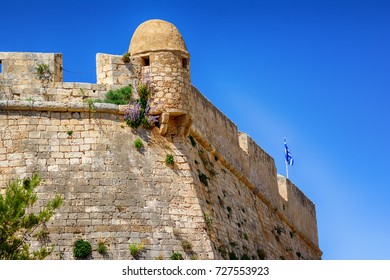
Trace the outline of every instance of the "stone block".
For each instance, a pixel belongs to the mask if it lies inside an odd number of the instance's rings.
[[[63,152],[61,153],[66,152],[70,152],[71,150],[71,146],[64,145],[60,145],[59,148],[60,152]]]
[[[69,159],[63,158],[65,159],[56,159],[56,164],[59,165],[69,165],[70,162]]]
[[[70,161],[70,165],[79,165],[81,162],[82,161],[78,158],[71,158]]]
[[[65,153],[65,158],[81,158],[85,155],[81,152],[68,152],[70,153]]]
[[[58,165],[52,165],[48,166],[48,171],[51,172],[58,172],[59,170],[59,169]]]
[[[29,132],[29,138],[34,139],[39,139],[41,136],[41,132],[37,131],[33,131]]]

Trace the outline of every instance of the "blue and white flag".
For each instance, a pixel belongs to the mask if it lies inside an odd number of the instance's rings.
[[[292,166],[294,163],[294,159],[292,157],[286,142],[286,139],[284,139],[284,144],[285,156],[285,160],[287,164]]]

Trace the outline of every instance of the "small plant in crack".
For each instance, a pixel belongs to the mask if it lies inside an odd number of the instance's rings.
[[[171,260],[183,260],[182,254],[178,252],[173,252],[171,256],[170,257]]]
[[[202,172],[198,170],[199,176],[198,174],[199,179],[204,185],[208,187],[208,182],[209,178]]]
[[[184,251],[187,252],[191,250],[192,248],[192,244],[187,240],[183,240],[181,243],[181,245]]]
[[[172,165],[170,166],[174,165],[174,159],[173,155],[169,154],[167,154],[165,159],[165,163],[168,165]]]
[[[280,237],[281,233],[285,233],[285,231],[282,227],[278,226],[274,226],[276,227],[274,228],[276,232]]]
[[[98,242],[98,246],[97,250],[99,254],[104,255],[107,253],[107,247],[104,241],[100,241]]]
[[[211,227],[213,221],[212,218],[208,212],[204,212],[204,219],[207,226],[207,227]]]
[[[239,259],[235,253],[235,251],[234,253],[233,251],[229,253],[229,259],[232,260],[239,260]]]
[[[139,138],[137,138],[133,143],[134,147],[138,150],[141,150],[144,146],[142,140]]]
[[[129,63],[130,61],[130,53],[124,53],[122,57],[122,61],[125,63]]]
[[[142,250],[144,249],[144,246],[142,242],[140,243],[133,243],[129,244],[129,248],[131,255],[135,258],[133,259],[138,259]]]
[[[195,147],[196,147],[196,142],[192,135],[189,135],[189,138],[192,146]]]
[[[265,250],[261,248],[257,250],[257,253],[260,260],[265,260],[267,256]]]
[[[45,64],[39,64],[36,68],[36,76],[41,83],[42,85],[42,87],[46,88],[51,81],[53,81],[53,74],[50,69],[49,65]]]

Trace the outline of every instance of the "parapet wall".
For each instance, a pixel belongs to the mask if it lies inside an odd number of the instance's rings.
[[[222,113],[195,88],[193,87],[190,102],[193,112],[202,112],[202,114],[196,114],[192,126],[192,132],[213,155],[219,158],[222,163],[248,188],[261,197],[264,203],[268,206],[270,211],[277,211],[287,222],[293,231],[299,232],[311,243],[315,246],[318,246],[318,240],[317,225],[315,215],[315,206],[305,197],[303,193],[292,184],[288,184],[291,203],[290,201],[288,208],[290,212],[286,212],[286,197],[280,195],[280,189],[286,188],[282,182],[282,176],[277,176],[274,160],[246,134],[238,131],[236,125]],[[310,213],[306,215],[301,215],[298,213]],[[308,203],[301,203],[304,201]]]
[[[40,64],[47,64],[52,74],[53,72],[52,82],[62,82],[62,54],[42,53],[24,53],[0,52],[0,59],[2,66],[2,73],[0,73],[0,86],[1,90],[0,95],[0,99],[20,99],[28,95],[38,95],[40,92],[40,83],[35,74],[36,72],[36,67]]]
[[[0,52],[0,59],[2,66],[2,73],[0,73],[0,100],[23,100],[69,102],[80,102],[88,98],[102,98],[107,91],[107,85],[103,84],[94,84],[71,82],[63,82],[62,54],[42,53],[26,53]],[[46,64],[53,75],[51,80],[44,87],[36,74],[36,70],[39,64]],[[118,85],[112,87],[117,89]]]
[[[312,226],[316,224],[316,217],[315,206],[313,202],[308,198],[288,179],[283,176],[279,175],[277,176],[279,191],[281,198],[281,210],[286,217],[287,217],[289,221],[293,221],[294,226],[300,231],[304,233],[306,238],[318,246],[318,234],[317,227]]]
[[[96,64],[97,84],[106,85],[123,85],[123,86],[131,84],[133,85],[137,82],[140,75],[141,69],[133,66],[138,64],[141,62],[134,61],[137,59],[133,59],[133,63],[124,63],[122,60],[122,56],[116,55],[104,54],[98,53],[96,56]]]
[[[239,177],[245,178],[252,184],[254,188],[258,189],[271,204],[278,205],[279,201],[279,195],[277,189],[276,170],[273,158],[266,153],[246,134],[238,131],[237,126],[221,112],[194,87],[189,101],[191,105],[192,111],[196,116],[193,121],[193,129],[202,138],[207,139],[208,145],[211,145],[209,149],[220,156],[227,161],[230,166],[237,172]],[[196,112],[202,112],[202,114],[196,114]]]

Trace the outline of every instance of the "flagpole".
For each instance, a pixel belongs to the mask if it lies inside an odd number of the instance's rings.
[[[285,161],[286,169],[286,177],[288,180],[288,165],[287,161]]]
[[[286,172],[286,177],[288,180],[288,165],[293,165],[294,161],[291,155],[287,146],[286,139],[285,137],[284,140],[284,144],[285,156]]]

